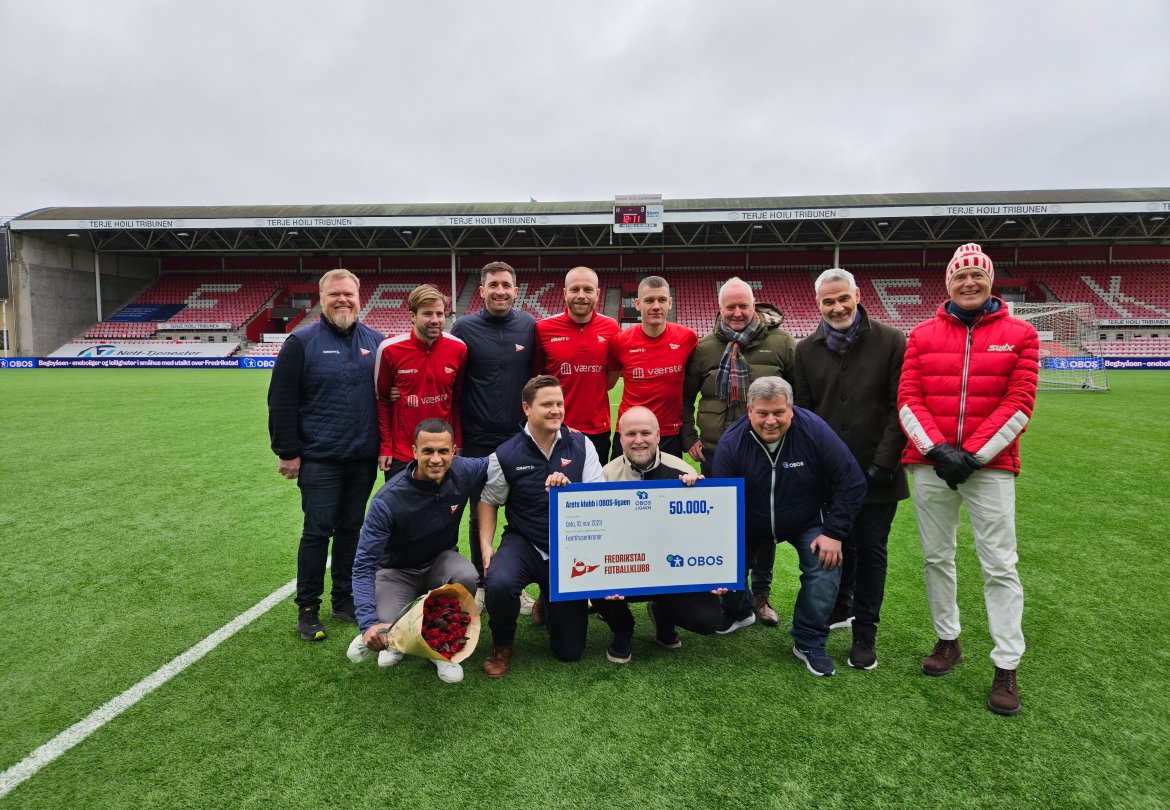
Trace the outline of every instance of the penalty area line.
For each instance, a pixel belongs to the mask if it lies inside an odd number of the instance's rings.
[[[106,724],[192,665],[239,631],[295,592],[296,583],[294,579],[266,597],[251,608],[223,626],[143,679],[36,749],[21,761],[0,774],[0,799]]]

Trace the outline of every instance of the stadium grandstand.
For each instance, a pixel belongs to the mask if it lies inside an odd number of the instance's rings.
[[[409,329],[405,301],[411,288],[432,282],[451,296],[453,318],[479,309],[478,272],[487,261],[506,260],[519,271],[519,306],[541,318],[561,311],[563,274],[581,263],[599,272],[602,310],[627,325],[638,320],[632,301],[640,278],[665,275],[676,297],[673,318],[703,334],[713,327],[717,286],[738,275],[784,314],[784,327],[800,338],[818,323],[811,283],[823,269],[837,265],[853,271],[870,314],[905,331],[932,314],[944,296],[942,269],[957,245],[978,241],[996,262],[996,293],[1017,305],[1044,305],[1066,314],[1060,326],[1037,322],[1051,357],[1168,358],[1170,349],[1170,188],[1119,189],[663,200],[658,228],[629,233],[617,227],[617,201],[448,204],[107,208],[48,208],[13,217],[0,231],[4,276],[0,279],[5,357],[272,357],[287,334],[318,315],[316,279],[327,269],[346,266],[362,279],[362,320],[388,335]]]

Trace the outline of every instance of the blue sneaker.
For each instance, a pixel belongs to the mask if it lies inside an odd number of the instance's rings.
[[[831,676],[835,675],[835,665],[832,658],[820,649],[803,649],[795,645],[792,650],[795,657],[804,662],[808,670],[814,675],[820,677]]]

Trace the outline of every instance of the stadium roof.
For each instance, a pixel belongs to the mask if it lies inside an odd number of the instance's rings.
[[[212,206],[60,207],[40,209],[13,218],[7,225],[12,231],[37,231],[43,237],[86,236],[94,250],[106,252],[339,252],[428,253],[458,251],[560,252],[602,249],[653,251],[781,250],[857,246],[924,246],[973,240],[999,244],[1170,243],[1170,188],[1136,188],[689,199],[663,199],[663,232],[613,234],[613,201]]]

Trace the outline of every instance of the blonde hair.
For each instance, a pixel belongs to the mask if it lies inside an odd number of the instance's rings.
[[[339,279],[347,278],[353,280],[360,292],[360,280],[357,276],[347,269],[337,268],[327,272],[319,279],[319,291],[323,291],[324,287],[327,282]]]

